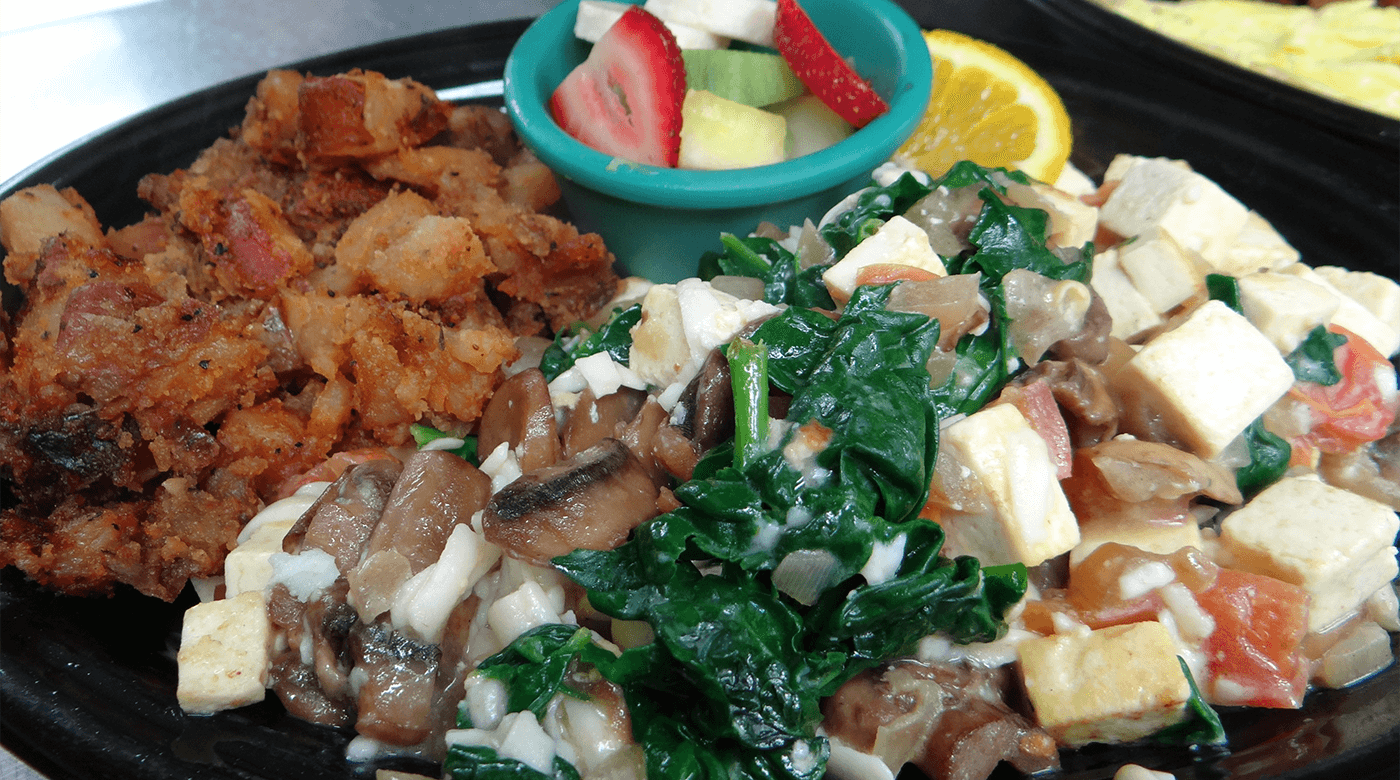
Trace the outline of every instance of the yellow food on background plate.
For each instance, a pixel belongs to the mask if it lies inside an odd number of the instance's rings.
[[[1251,0],[1188,0],[1168,3],[1161,0],[1095,0],[1102,5],[1146,27],[1242,66],[1310,91],[1392,117],[1400,118],[1400,8],[1376,6],[1371,0],[1342,0],[1317,8],[1276,4]]]
[[[1030,67],[999,47],[949,30],[929,30],[924,33],[934,64],[933,91],[925,117],[909,140],[896,152],[895,159],[935,176],[943,174],[957,161],[969,160],[985,166],[1016,168],[1041,181],[1055,182],[1066,165],[1071,145],[1070,120],[1061,100],[1050,85]]]

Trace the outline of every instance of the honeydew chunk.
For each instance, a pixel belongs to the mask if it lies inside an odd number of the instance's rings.
[[[1003,404],[983,409],[949,426],[942,433],[942,447],[958,465],[970,471],[983,488],[989,512],[949,514],[940,519],[950,547],[962,554],[973,555],[989,565],[1020,562],[1032,567],[1072,549],[1081,540],[1078,526],[1056,476],[1057,468],[1043,439],[1014,405]]]
[[[647,0],[643,7],[665,22],[683,24],[705,30],[717,35],[774,49],[773,31],[776,13],[776,3],[772,0]]]
[[[1142,235],[1157,227],[1169,234],[1185,249],[1200,254],[1213,268],[1229,273],[1229,250],[1245,226],[1248,216],[1247,208],[1212,181],[1179,162],[1158,158],[1139,158],[1125,170],[1100,211],[1100,223],[1121,236],[1130,237]]]
[[[768,110],[783,116],[786,121],[785,151],[788,160],[822,150],[847,138],[854,132],[854,128],[815,96],[808,94],[798,96],[770,106]]]
[[[700,170],[722,170],[754,167],[780,162],[785,159],[786,120],[780,115],[721,97],[705,90],[690,89],[687,93],[683,104],[679,167]]]
[[[625,12],[631,4],[606,0],[580,0],[575,23],[575,37],[595,44],[602,36]],[[663,24],[671,31],[680,49],[724,49],[730,44],[727,38],[693,26],[663,20]]]
[[[1340,305],[1329,323],[1344,328],[1365,340],[1385,357],[1394,356],[1400,349],[1400,330],[1388,324],[1367,308],[1335,286],[1322,275],[1303,263],[1295,263],[1280,269],[1281,272],[1296,276],[1326,289],[1338,296]]]
[[[892,217],[873,234],[867,237],[854,247],[839,261],[823,272],[822,278],[833,297],[847,301],[855,290],[860,271],[868,266],[886,264],[910,266],[927,271],[938,277],[946,276],[947,272],[942,260],[931,247],[928,235],[922,228],[906,218],[897,215]]]
[[[198,604],[187,610],[183,618],[180,647],[177,656],[178,669],[177,698],[183,710],[195,714],[207,714],[264,700],[270,657],[271,629],[263,593],[249,591],[232,598]]]
[[[1177,658],[1177,648],[1167,627],[1152,621],[1105,628],[1081,634],[1061,634],[1027,640],[1017,646],[1026,689],[1040,725],[1063,745],[1080,746],[1095,742],[1133,742],[1184,719],[1190,686]]]
[[[1396,513],[1379,502],[1327,484],[1310,475],[1283,478],[1222,521],[1220,543],[1232,567],[1273,577],[1302,587],[1310,596],[1309,631],[1320,631],[1355,612],[1368,598],[1397,575],[1394,541],[1400,526]]]
[[[780,311],[777,307],[762,301],[742,299],[714,288],[709,282],[689,277],[675,284],[658,284],[650,288],[643,300],[641,318],[631,331],[633,339],[628,363],[636,376],[651,386],[664,387],[687,382],[697,374],[711,350],[729,341],[751,322],[776,314]]]
[[[1240,303],[1244,314],[1284,355],[1291,353],[1317,326],[1329,323],[1341,304],[1340,298],[1323,287],[1294,275],[1271,272],[1261,272],[1239,278]]]
[[[1121,370],[1114,381],[1130,407],[1139,407],[1159,416],[1166,428],[1192,451],[1207,460],[1216,456],[1292,386],[1295,375],[1273,344],[1245,318],[1220,301],[1209,301],[1192,312],[1177,328],[1152,338]]]
[[[1195,520],[1189,517],[1181,521],[1147,521],[1136,519],[1097,519],[1081,521],[1079,525],[1081,540],[1070,553],[1070,566],[1075,566],[1104,544],[1111,542],[1127,545],[1149,552],[1161,554],[1170,554],[1185,547],[1202,548],[1203,544],[1201,532]]]
[[[1321,266],[1314,269],[1316,273],[1344,294],[1372,313],[1382,322],[1395,331],[1400,332],[1400,283],[1375,273],[1364,271],[1357,271],[1331,266]]]
[[[1167,232],[1159,228],[1155,228],[1118,247],[1119,263],[1134,286],[1149,302],[1158,313],[1165,314],[1197,295],[1205,296],[1205,274],[1193,258],[1188,255]]]
[[[1260,270],[1273,270],[1298,261],[1301,254],[1287,242],[1268,221],[1254,211],[1250,211],[1243,227],[1233,243],[1227,251],[1227,259],[1220,267],[1228,273],[1238,276]]]
[[[708,91],[721,97],[753,107],[763,108],[804,94],[806,88],[783,58],[775,53],[731,49],[719,50],[682,50],[685,66],[687,88]]]
[[[1104,302],[1112,320],[1110,333],[1113,337],[1127,341],[1131,341],[1145,332],[1163,324],[1164,320],[1159,312],[1137,288],[1121,267],[1118,248],[1114,247],[1098,254],[1094,257],[1091,285]]]
[[[1015,205],[1043,210],[1048,214],[1047,242],[1053,246],[1070,247],[1081,247],[1094,239],[1098,226],[1099,209],[1083,202],[1076,196],[1050,185],[1033,180],[1029,185],[1013,182],[1007,185],[1007,196]]]

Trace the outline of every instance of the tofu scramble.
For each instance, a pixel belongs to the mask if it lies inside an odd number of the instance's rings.
[[[1058,766],[1060,748],[1143,740],[1218,748],[1224,739],[1212,706],[1301,707],[1309,687],[1346,687],[1392,664],[1400,468],[1395,356],[1400,349],[1400,284],[1376,274],[1307,265],[1267,222],[1183,162],[1123,155],[1097,184],[1071,174],[1053,186],[964,163],[938,180],[887,165],[819,222],[785,229],[765,224],[700,260],[700,276],[671,285],[631,278],[595,317],[549,341],[527,338],[477,423],[460,432],[415,425],[416,447],[337,455],[256,516],[184,621],[178,699],[190,714],[260,702],[269,688],[300,718],[355,729],[351,759],[406,753],[442,760],[445,776],[892,778],[908,763],[930,776],[985,777],[1003,759],[1027,774]]]

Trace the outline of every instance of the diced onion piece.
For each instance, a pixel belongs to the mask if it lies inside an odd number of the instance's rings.
[[[1371,622],[1363,622],[1324,654],[1316,676],[1317,683],[1329,688],[1342,688],[1353,684],[1389,666],[1393,661],[1389,634],[1378,624]]]

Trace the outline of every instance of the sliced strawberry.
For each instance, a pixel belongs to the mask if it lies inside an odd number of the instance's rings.
[[[795,0],[777,0],[774,34],[776,46],[786,61],[806,87],[834,112],[855,127],[860,128],[888,110],[888,105],[865,79],[860,76],[835,50]]]
[[[587,60],[574,69],[554,91],[549,105],[555,120],[567,133],[596,150],[635,162],[674,168],[678,161],[683,104],[686,88],[684,61],[673,34],[656,16],[634,5],[596,42]]]

